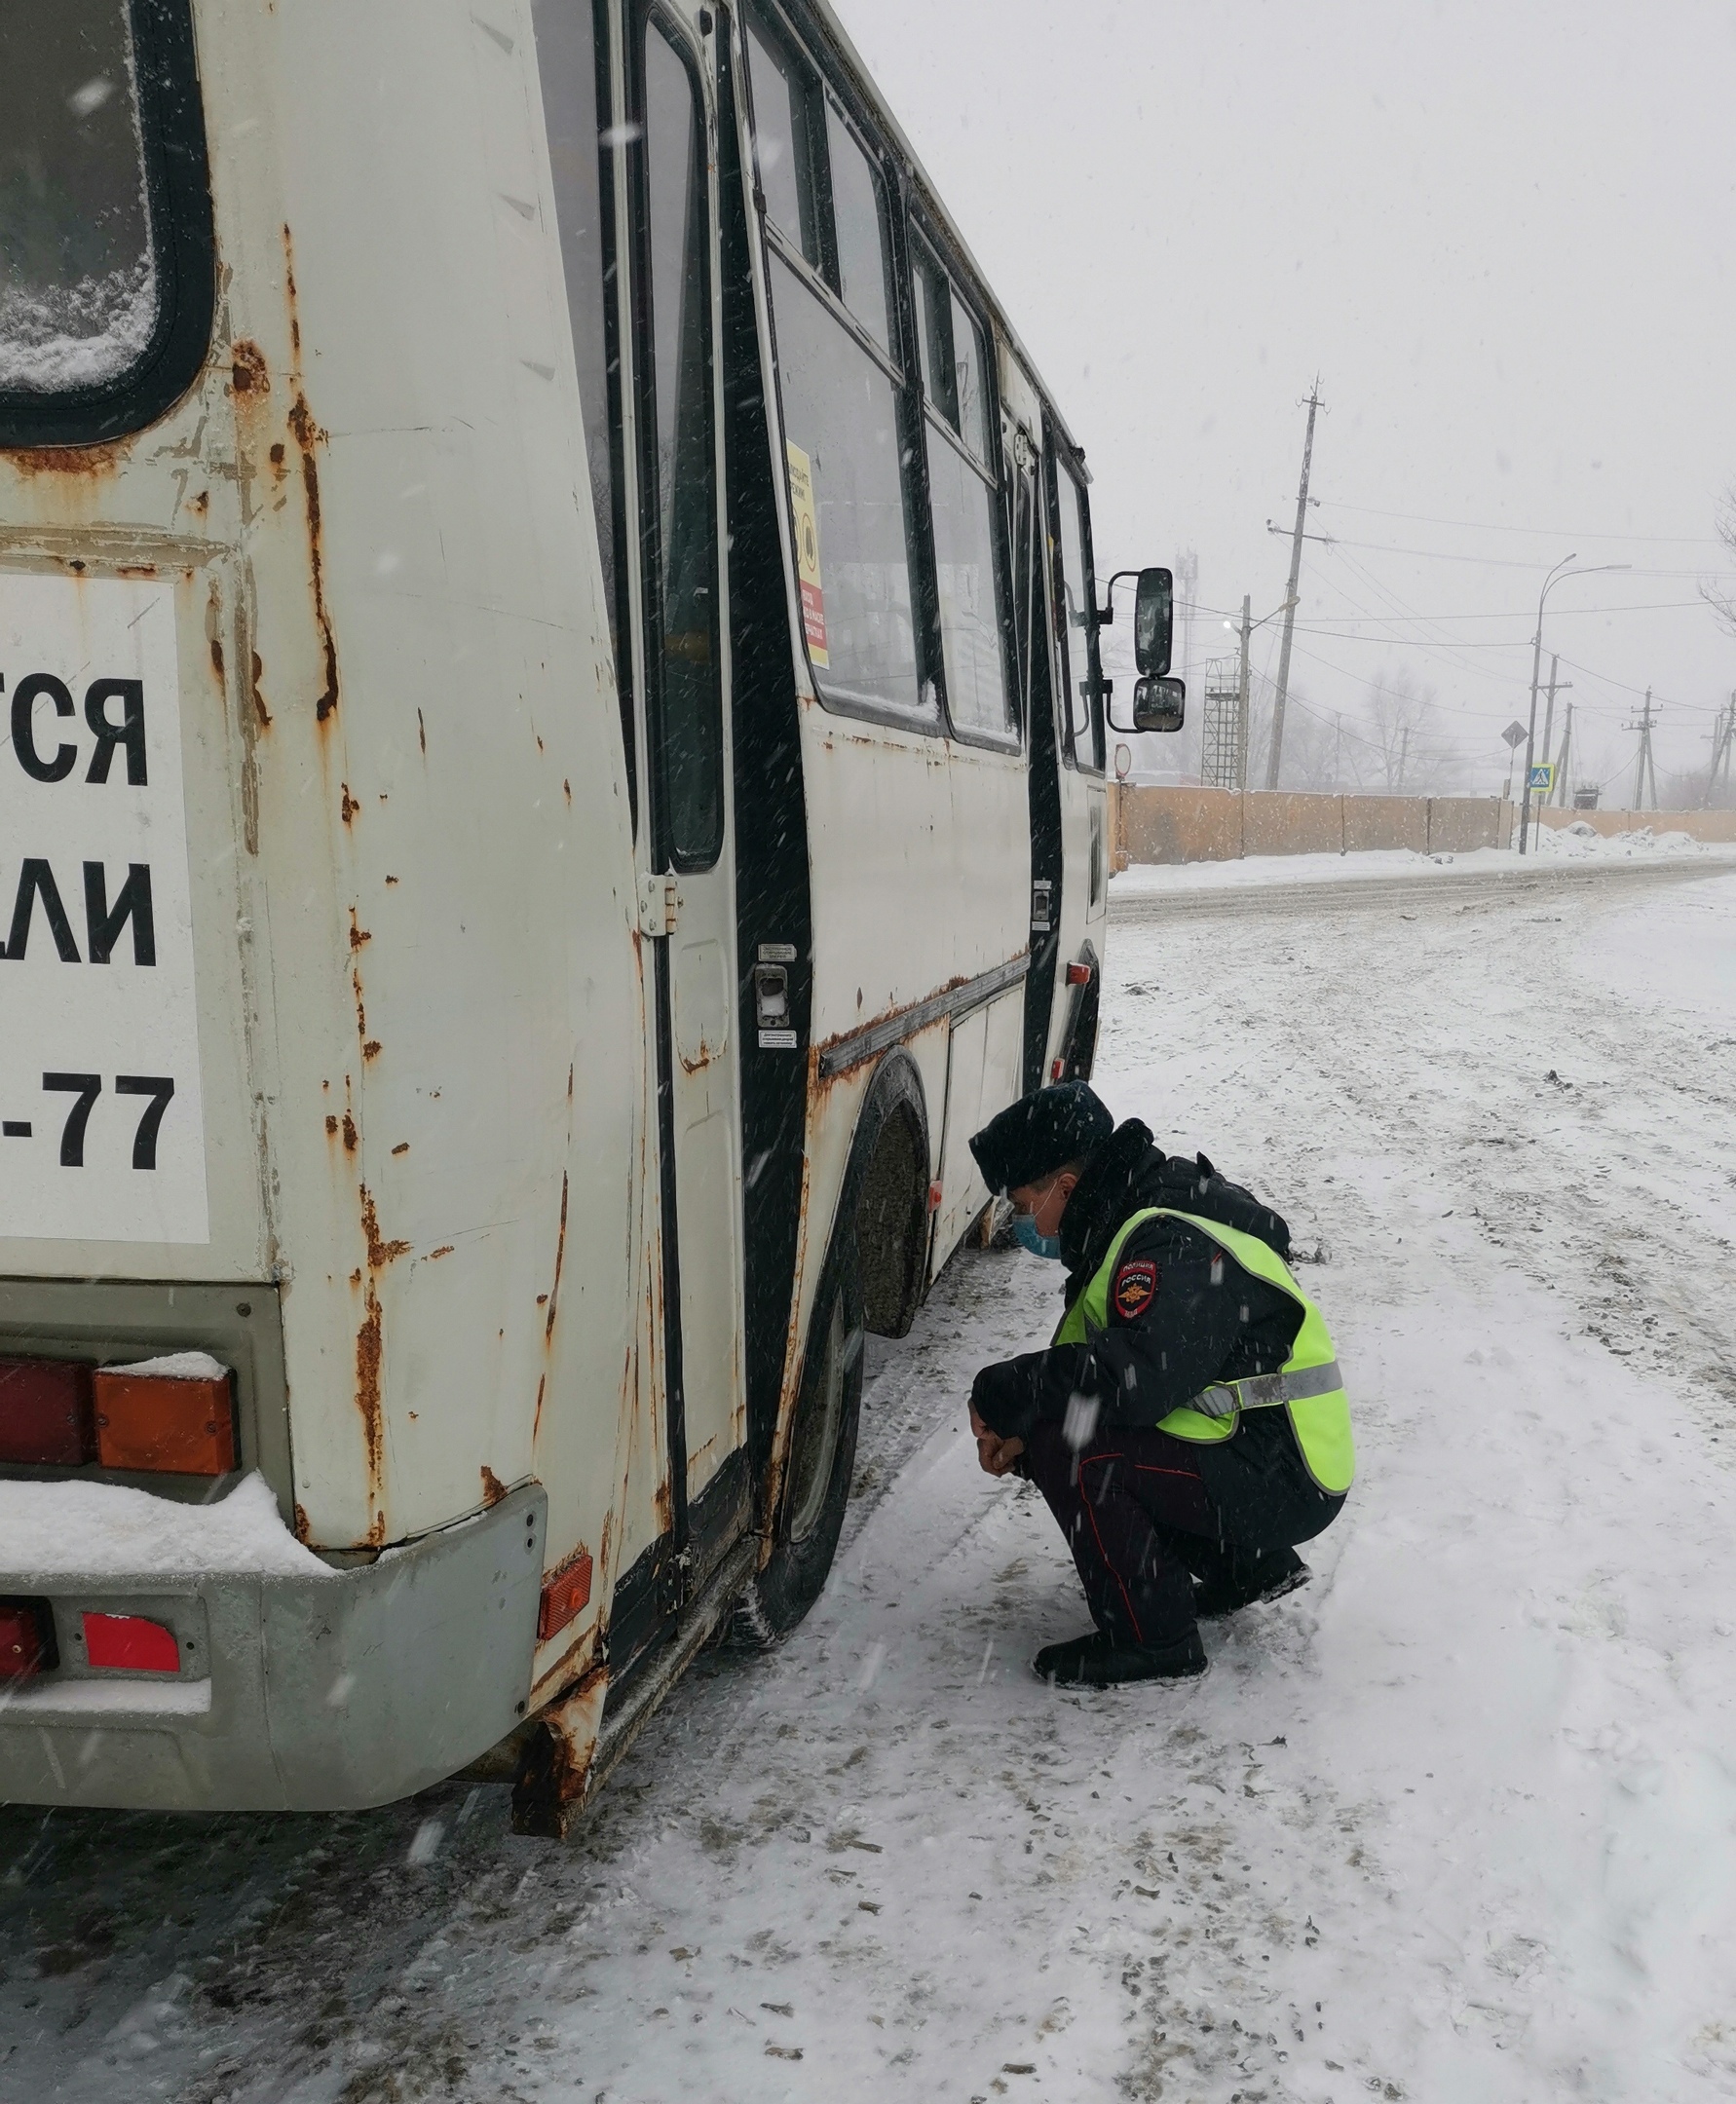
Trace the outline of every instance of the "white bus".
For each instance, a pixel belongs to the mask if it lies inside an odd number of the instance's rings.
[[[965,1139],[1028,1086],[1091,1070],[1106,907],[1105,732],[1086,479],[1078,450],[839,25],[816,0],[7,0],[0,25],[0,1799],[169,1808],[333,1808],[388,1801],[480,1761],[514,1777],[520,1823],[559,1832],[707,1636],[771,1641],[812,1603],[833,1555],[852,1471],[864,1330],[896,1336],[987,1203]],[[1140,725],[1169,722],[1167,573],[1140,581]]]

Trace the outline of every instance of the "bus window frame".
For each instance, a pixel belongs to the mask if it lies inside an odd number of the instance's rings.
[[[1044,466],[1045,505],[1049,514],[1051,539],[1051,623],[1067,675],[1058,685],[1058,729],[1064,764],[1092,778],[1107,777],[1107,741],[1088,486],[1078,452],[1045,416]],[[1078,498],[1081,550],[1088,610],[1086,677],[1089,683],[1088,717],[1093,751],[1090,759],[1078,755],[1072,714],[1072,674],[1070,640],[1065,620],[1066,597],[1060,511],[1060,476],[1070,477]]]
[[[706,54],[687,23],[657,0],[628,0],[620,15],[623,36],[620,65],[625,121],[623,185],[630,267],[617,254],[618,288],[624,279],[627,322],[620,374],[623,394],[632,394],[635,443],[632,507],[625,526],[633,549],[636,609],[631,636],[645,710],[644,774],[649,802],[649,838],[654,865],[696,876],[715,869],[727,846],[729,820],[728,670],[723,655],[722,602],[726,588],[726,524],[721,507],[727,479],[720,445],[722,408],[717,238],[719,223],[718,166],[709,143],[715,117]],[[684,69],[692,86],[703,172],[705,293],[707,319],[713,556],[709,610],[710,647],[717,684],[715,816],[707,854],[675,850],[669,839],[670,798],[664,777],[663,692],[660,669],[664,564],[658,465],[655,353],[645,115],[645,39],[660,33]]]
[[[107,443],[143,431],[166,415],[198,381],[209,354],[214,324],[217,270],[207,137],[190,0],[128,0],[134,56],[141,146],[151,250],[162,295],[150,346],[135,363],[107,381],[65,391],[0,390],[0,449],[81,447]]]
[[[949,246],[918,211],[907,209],[899,293],[908,330],[907,358],[921,442],[916,449],[926,533],[925,549],[932,653],[938,664],[930,675],[939,691],[948,736],[962,745],[1007,753],[1023,752],[1028,732],[1020,692],[1012,606],[1012,554],[1008,531],[1009,495],[1000,470],[1004,446],[998,442],[1002,427],[995,333]],[[941,659],[937,555],[925,439],[930,429],[940,434],[989,490],[997,618],[1002,640],[1002,683],[1008,703],[1009,725],[1005,733],[962,727],[954,718]],[[914,281],[916,265],[914,244],[920,241],[945,274],[953,296],[976,324],[984,351],[983,409],[987,461],[978,458],[962,434],[929,403],[923,379]]]
[[[848,84],[819,63],[774,0],[750,0],[740,19],[756,214],[765,254],[779,434],[783,432],[782,366],[776,351],[777,314],[769,266],[770,253],[785,264],[885,373],[893,386],[904,467],[904,494],[910,525],[910,571],[919,682],[935,696],[934,709],[918,714],[829,696],[811,662],[802,622],[794,623],[794,638],[811,694],[828,713],[1011,755],[1022,752],[1027,729],[1015,681],[1008,689],[1010,727],[1004,735],[960,728],[953,718],[946,691],[939,628],[939,597],[926,447],[929,415],[923,394],[912,275],[912,240],[920,235],[941,264],[987,345],[985,417],[992,456],[1000,414],[993,329],[946,244],[916,212],[904,171],[855,101]],[[769,213],[759,171],[751,56],[746,48],[749,24],[805,79],[817,121],[810,120],[820,263],[817,268]],[[882,346],[846,305],[839,282],[829,143],[824,122],[829,104],[861,148],[885,186],[892,345]],[[978,461],[941,419],[938,426],[990,487],[999,620],[1006,634],[1010,572],[1005,522],[1005,493],[995,468]],[[783,483],[786,507],[791,506],[786,473]],[[788,509],[792,548],[796,521]]]

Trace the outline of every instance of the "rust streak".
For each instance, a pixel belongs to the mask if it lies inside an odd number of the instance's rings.
[[[349,939],[352,951],[358,950],[372,939],[371,932],[359,927],[357,909],[353,907],[350,911],[351,925]]]
[[[454,1253],[454,1245],[443,1245],[429,1253],[428,1260],[432,1261],[441,1259]]]
[[[310,1520],[305,1508],[297,1501],[293,1507],[293,1528],[296,1538],[305,1544],[309,1540],[312,1531]]]
[[[377,1057],[383,1048],[381,1041],[376,1039],[366,1039],[361,1046],[364,1062],[370,1062]]]
[[[264,671],[263,660],[256,650],[250,653],[249,694],[260,729],[269,730],[272,724],[272,718],[264,698],[261,684]]]
[[[383,1480],[384,1431],[381,1386],[383,1318],[381,1305],[371,1276],[366,1285],[363,1319],[357,1337],[357,1403],[362,1421],[370,1506],[376,1510],[369,1533],[371,1540],[375,1525],[383,1531]]]
[[[25,477],[45,473],[73,474],[94,479],[115,473],[127,456],[127,449],[115,446],[69,446],[8,449],[5,456],[7,465]]]
[[[326,1132],[328,1137],[335,1136],[338,1130],[338,1119],[335,1113],[326,1115],[324,1122]]]
[[[547,1373],[545,1372],[540,1378],[533,1417],[533,1446],[540,1433],[540,1420],[547,1388]]]
[[[491,1508],[509,1495],[507,1487],[487,1465],[483,1464],[480,1469],[482,1499],[485,1508]]]
[[[351,1111],[347,1108],[342,1115],[342,1128],[344,1145],[347,1152],[356,1152],[359,1143],[358,1131]]]
[[[567,1228],[569,1197],[569,1174],[563,1170],[562,1191],[553,1280],[549,1296],[545,1334],[546,1344],[551,1339],[558,1312],[558,1299],[564,1260],[564,1252]]]
[[[219,685],[223,684],[225,673],[225,659],[221,642],[218,637],[212,636],[209,643],[209,651],[213,669]]]
[[[286,421],[301,457],[302,478],[310,551],[310,571],[316,618],[322,641],[324,684],[316,703],[317,722],[324,725],[339,705],[339,682],[335,638],[324,592],[321,503],[316,450],[327,438],[315,420],[308,404],[300,371],[301,342],[291,231],[286,224],[283,228],[295,391]]]
[[[354,815],[360,808],[359,801],[352,797],[348,783],[340,783],[341,791],[340,815],[343,823],[347,826],[351,824]]]
[[[410,1250],[411,1244],[407,1240],[396,1239],[389,1241],[381,1239],[375,1200],[366,1185],[359,1186],[362,1224],[367,1243],[367,1259],[370,1272],[377,1272]]]

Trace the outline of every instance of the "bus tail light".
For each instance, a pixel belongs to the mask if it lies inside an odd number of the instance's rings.
[[[237,1466],[233,1396],[228,1376],[184,1378],[169,1375],[100,1371],[94,1376],[97,1457],[106,1468],[219,1477]]]
[[[94,1669],[176,1673],[180,1671],[179,1645],[173,1632],[162,1625],[142,1617],[87,1612],[81,1617],[87,1663]]]
[[[57,1664],[52,1617],[45,1601],[0,1598],[0,1681],[20,1682]]]
[[[1051,1061],[1050,1071],[1050,1082],[1058,1082],[1063,1078],[1066,1064],[1064,1056],[1057,1056]]]
[[[91,1368],[78,1362],[32,1359],[0,1360],[0,1462],[30,1465],[77,1467],[88,1463],[95,1456]]]
[[[1069,985],[1083,986],[1090,983],[1092,976],[1092,965],[1084,962],[1075,962],[1068,964],[1066,972],[1066,980]]]

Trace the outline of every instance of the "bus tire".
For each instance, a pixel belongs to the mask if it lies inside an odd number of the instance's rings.
[[[863,1324],[859,1270],[852,1232],[833,1251],[813,1312],[779,1502],[775,1547],[736,1609],[729,1640],[739,1648],[766,1649],[797,1626],[820,1595],[837,1550],[853,1474],[863,1379]]]

